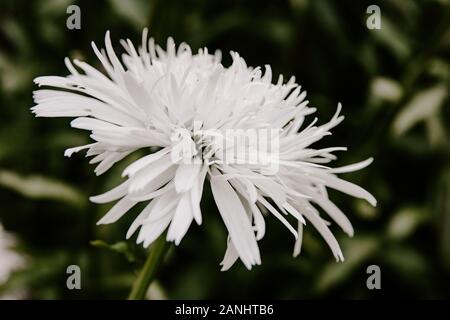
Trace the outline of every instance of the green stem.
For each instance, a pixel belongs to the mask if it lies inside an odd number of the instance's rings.
[[[162,234],[153,244],[149,254],[143,268],[134,283],[131,291],[128,298],[130,300],[141,300],[145,299],[145,296],[149,286],[154,279],[157,272],[164,259],[165,256],[171,244],[165,240],[165,234]]]

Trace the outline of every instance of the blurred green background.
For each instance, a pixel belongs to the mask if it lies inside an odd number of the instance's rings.
[[[450,298],[450,110],[449,106],[450,54],[449,1],[353,1],[301,0],[279,1],[237,0],[139,1],[1,0],[0,6],[0,223],[17,238],[15,249],[27,259],[25,266],[11,274],[8,280],[0,285],[0,294],[19,291],[22,298],[53,299],[125,298],[146,254],[145,250],[124,239],[132,214],[113,225],[97,227],[95,223],[111,205],[92,205],[87,197],[106,191],[117,183],[129,158],[98,178],[81,152],[69,159],[63,157],[64,148],[89,143],[88,133],[69,128],[69,119],[35,119],[29,110],[32,105],[33,78],[42,75],[67,75],[63,60],[65,56],[83,59],[100,66],[90,47],[90,40],[102,47],[105,31],[110,29],[117,48],[119,39],[128,37],[138,44],[143,27],[148,26],[151,34],[161,45],[169,35],[179,43],[186,40],[195,50],[204,46],[222,50],[225,64],[230,63],[229,50],[238,51],[251,66],[270,64],[275,74],[294,75],[307,92],[311,105],[318,108],[317,116],[324,122],[334,113],[337,103],[342,101],[345,120],[321,145],[350,147],[333,165],[339,166],[373,156],[376,160],[368,169],[342,176],[366,188],[379,200],[376,209],[363,202],[335,192],[329,194],[349,217],[355,228],[355,237],[349,238],[335,226],[331,226],[342,246],[346,262],[337,264],[325,243],[312,227],[307,226],[302,253],[296,260],[292,256],[294,239],[276,219],[267,219],[267,234],[260,243],[263,264],[248,272],[239,262],[228,272],[221,272],[219,265],[225,251],[226,231],[215,206],[209,188],[205,190],[202,209],[204,218],[203,226],[193,225],[179,247],[172,248],[158,280],[150,290],[149,298],[277,298],[282,299],[319,298]],[[67,290],[66,285],[66,267],[72,264],[80,265],[82,272],[82,290]],[[366,289],[366,267],[372,264],[380,265],[382,290]],[[380,5],[382,22],[380,31],[366,28],[367,7],[372,4]],[[76,3],[81,9],[81,30],[68,30],[66,7]]]

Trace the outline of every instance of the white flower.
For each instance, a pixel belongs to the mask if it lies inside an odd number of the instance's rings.
[[[19,270],[25,266],[25,258],[20,254],[13,249],[16,243],[16,238],[10,233],[5,231],[1,223],[0,225],[0,285],[1,285],[7,282],[12,272]],[[20,299],[24,297],[24,294],[19,290],[12,290],[14,291],[5,292],[0,295],[0,300]]]
[[[147,37],[146,28],[142,37],[142,45],[136,50],[130,40],[120,42],[126,51],[121,60],[115,55],[108,31],[105,38],[106,52],[92,45],[107,74],[107,76],[83,61],[64,59],[71,74],[66,77],[48,76],[35,79],[37,85],[51,88],[35,91],[33,112],[40,117],[76,117],[71,123],[72,127],[92,131],[93,144],[67,149],[66,156],[87,148],[87,156],[94,156],[90,163],[99,163],[94,172],[99,175],[136,150],[145,148],[149,154],[132,163],[123,172],[126,181],[102,195],[91,197],[91,201],[98,203],[117,202],[97,224],[112,224],[139,202],[149,202],[132,224],[127,234],[128,239],[139,229],[137,241],[147,247],[167,229],[167,240],[179,244],[192,222],[202,223],[200,204],[205,180],[209,180],[215,201],[229,234],[228,246],[222,265],[226,271],[239,257],[248,269],[261,262],[257,241],[265,235],[265,215],[273,215],[283,223],[297,239],[294,254],[299,254],[305,220],[309,221],[321,234],[331,248],[337,260],[344,260],[339,245],[316,208],[321,207],[349,236],[353,235],[353,229],[348,219],[327,197],[327,186],[376,204],[374,197],[358,186],[338,178],[335,174],[357,170],[369,165],[372,159],[345,167],[332,169],[323,165],[336,158],[332,152],[346,149],[341,147],[313,149],[311,145],[330,133],[331,129],[343,120],[338,111],[328,123],[317,127],[314,121],[303,129],[304,118],[315,111],[305,100],[306,92],[302,92],[293,77],[285,83],[282,76],[273,85],[270,66],[266,65],[264,72],[259,68],[250,68],[236,52],[231,52],[233,63],[227,68],[222,65],[220,51],[210,55],[205,47],[194,54],[185,42],[176,47],[172,38],[168,39],[166,52]],[[279,133],[261,140],[277,147],[269,150],[254,142],[246,143],[244,130],[268,130]],[[231,143],[224,132],[230,129],[243,139]],[[255,153],[259,162],[249,162],[243,158]],[[298,227],[294,228],[288,220],[297,221]],[[229,154],[230,149],[240,151]]]

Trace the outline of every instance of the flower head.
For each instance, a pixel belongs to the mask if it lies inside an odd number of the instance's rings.
[[[121,42],[126,52],[120,60],[114,52],[108,31],[105,40],[106,50],[100,50],[92,43],[93,48],[105,71],[106,75],[83,61],[64,59],[71,74],[66,77],[47,76],[34,79],[38,86],[50,87],[33,92],[36,105],[31,109],[39,117],[74,117],[72,127],[90,131],[94,143],[66,150],[66,156],[87,148],[87,156],[94,156],[90,163],[98,163],[95,173],[101,175],[117,162],[139,149],[147,150],[148,154],[129,165],[123,172],[124,182],[104,194],[91,197],[91,201],[98,203],[117,202],[97,224],[114,223],[139,202],[148,203],[129,228],[127,238],[138,232],[137,241],[147,247],[167,229],[167,240],[179,244],[194,220],[199,225],[203,222],[200,205],[205,181],[209,181],[215,201],[229,234],[227,250],[222,264],[225,271],[239,258],[248,269],[261,262],[257,241],[265,235],[265,216],[277,218],[290,230],[296,239],[294,254],[300,253],[303,225],[309,222],[319,231],[331,248],[337,260],[344,260],[340,247],[317,208],[322,208],[349,236],[353,235],[353,229],[348,219],[328,198],[326,188],[332,188],[376,204],[374,197],[358,186],[338,178],[336,174],[360,169],[371,163],[371,159],[345,167],[333,169],[325,165],[336,158],[332,153],[346,149],[341,147],[315,149],[310,146],[330,133],[331,129],[343,120],[339,106],[335,115],[328,123],[318,126],[315,120],[307,126],[303,125],[307,116],[314,112],[305,99],[306,95],[292,77],[286,83],[281,75],[273,85],[271,68],[267,64],[264,69],[248,67],[242,57],[231,51],[232,63],[229,67],[222,66],[220,52],[211,55],[205,47],[194,54],[185,42],[176,47],[172,39],[168,38],[166,51],[156,44],[151,37],[148,41],[146,28],[142,37],[142,44],[137,50],[129,39]],[[295,229],[288,220],[298,223]]]

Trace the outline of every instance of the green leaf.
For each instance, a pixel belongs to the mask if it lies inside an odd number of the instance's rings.
[[[377,208],[370,205],[367,201],[359,199],[355,199],[353,203],[354,203],[355,213],[360,217],[363,219],[368,220],[372,220],[378,217],[378,212]]]
[[[437,85],[429,89],[418,92],[403,109],[399,112],[392,125],[393,133],[398,136],[406,132],[419,122],[424,121],[438,114],[442,104],[447,96],[448,88],[444,85]]]
[[[11,171],[4,170],[0,170],[0,186],[14,191],[26,197],[34,199],[46,199],[66,202],[78,206],[82,206],[86,204],[86,197],[79,191],[73,187],[65,183],[39,175],[22,176]]]
[[[319,293],[327,291],[348,279],[353,272],[365,261],[371,257],[379,246],[379,239],[372,237],[358,237],[358,239],[347,240],[347,241],[343,243],[343,249],[345,261],[341,263],[334,262],[327,265],[325,267],[318,277],[318,281],[315,288]]]
[[[148,18],[150,11],[149,1],[145,1],[131,0],[127,1],[119,0],[109,0],[111,5],[116,14],[122,17],[133,25],[138,29],[140,29],[145,26],[146,26]]]
[[[134,262],[137,260],[135,255],[132,251],[127,242],[123,241],[114,243],[115,244],[109,244],[101,240],[94,240],[89,243],[95,247],[101,248],[105,248],[111,251],[124,255],[126,259],[130,262]]]
[[[16,60],[0,51],[0,83],[4,90],[8,93],[15,93],[27,88],[32,80],[34,71],[34,65],[31,64],[27,65],[23,65]]]
[[[394,215],[388,224],[387,229],[387,236],[393,239],[400,240],[404,239],[412,235],[419,225],[421,225],[425,220],[426,216],[424,211],[419,208],[415,207],[407,207],[400,210],[396,213]]]
[[[426,258],[423,256],[415,249],[403,246],[394,246],[385,251],[384,256],[385,260],[392,268],[397,274],[407,281],[417,281],[417,279],[422,278],[427,272],[429,270]]]
[[[446,141],[446,134],[444,125],[441,118],[439,116],[435,115],[426,119],[426,127],[427,137],[429,142],[431,146],[435,147],[437,146],[441,146],[445,145]]]
[[[371,87],[371,94],[376,98],[391,102],[398,102],[402,95],[402,88],[398,82],[392,79],[383,77],[377,77],[372,80]]]
[[[397,24],[393,23],[390,19],[383,15],[381,29],[377,30],[370,30],[379,43],[383,45],[387,48],[401,61],[405,60],[410,54],[411,50],[411,46],[409,42],[409,38],[401,31]]]

